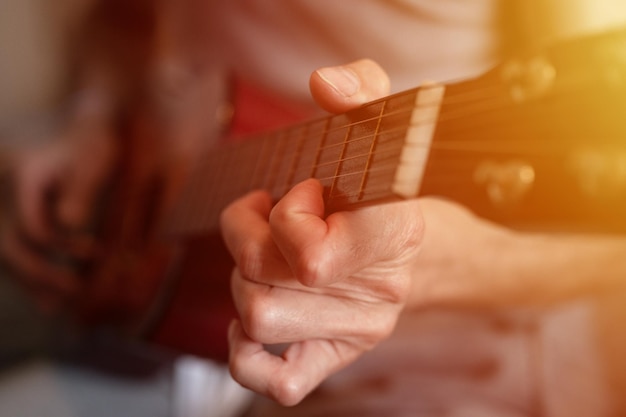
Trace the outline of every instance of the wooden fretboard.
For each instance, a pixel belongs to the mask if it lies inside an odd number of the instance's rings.
[[[213,150],[194,171],[174,209],[168,218],[165,228],[167,234],[186,235],[213,230],[217,225],[219,214],[224,207],[239,196],[256,189],[266,189],[277,200],[298,183],[309,178],[317,178],[325,187],[325,197],[329,210],[392,199],[414,197],[418,193],[444,91],[441,85],[428,85],[388,97],[343,114],[324,118],[227,145]]]

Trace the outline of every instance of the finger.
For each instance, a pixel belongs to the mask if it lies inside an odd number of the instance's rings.
[[[231,285],[234,302],[246,332],[255,341],[267,344],[286,343],[304,340],[323,338],[357,342],[362,345],[372,345],[390,334],[394,327],[397,315],[401,307],[397,304],[391,303],[353,291],[348,292],[343,288],[335,288],[323,291],[319,289],[305,287],[299,284],[300,288],[293,288],[262,284],[247,280],[235,268],[231,280]]]
[[[297,281],[291,279],[291,271],[273,242],[269,228],[268,219],[271,208],[271,197],[265,192],[259,191],[248,194],[236,201],[224,210],[221,217],[221,227],[223,238],[241,273],[246,279],[256,282],[271,285],[300,285]]]
[[[245,387],[271,398],[283,405],[290,406],[297,404],[323,380],[339,368],[353,361],[357,356],[359,352],[344,344],[321,340],[314,340],[291,344],[281,356],[275,356],[264,350],[263,345],[252,340],[245,333],[239,322],[235,321],[230,325],[229,336],[230,356],[229,360],[231,373],[234,379]]]
[[[383,69],[375,61],[364,59],[346,65],[331,67],[320,68],[312,74],[309,83],[312,96],[319,106],[332,113],[342,113],[370,101],[380,98],[389,94],[390,86],[389,78]]]
[[[419,247],[423,234],[423,225],[417,203],[413,201],[390,204],[378,207],[369,207],[348,212],[337,212],[324,219],[323,187],[317,180],[308,180],[294,187],[273,209],[270,216],[270,226],[274,240],[299,281],[306,286],[325,286],[343,280],[368,266],[387,262],[399,265],[410,257],[414,256]]]

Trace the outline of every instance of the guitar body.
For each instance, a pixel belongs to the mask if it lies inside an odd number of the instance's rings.
[[[178,282],[159,318],[148,336],[153,342],[181,351],[221,361],[228,361],[227,331],[231,320],[237,317],[230,290],[230,278],[234,263],[219,234],[214,233],[190,238],[185,241],[183,255],[177,264]]]

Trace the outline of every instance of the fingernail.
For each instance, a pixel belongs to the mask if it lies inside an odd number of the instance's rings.
[[[355,94],[359,91],[361,85],[358,76],[349,68],[340,66],[336,67],[328,67],[317,70],[319,76],[330,86],[343,96],[349,97]]]

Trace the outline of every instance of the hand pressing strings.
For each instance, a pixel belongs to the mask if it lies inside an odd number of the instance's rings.
[[[286,405],[296,404],[330,374],[346,366],[390,334],[410,292],[410,285],[423,232],[423,226],[417,201],[410,201],[324,215],[323,187],[315,180],[308,180],[295,187],[273,207],[269,195],[261,191],[246,195],[229,206],[222,215],[222,228],[225,241],[237,264],[232,276],[232,292],[241,319],[232,323],[229,334],[231,372],[241,384]],[[381,69],[371,61],[363,60],[341,67],[318,70],[311,78],[311,89],[318,103],[328,110],[343,111],[388,93],[388,81]],[[279,356],[265,351],[264,344],[287,343],[288,347]],[[374,80],[371,85],[362,80]]]

